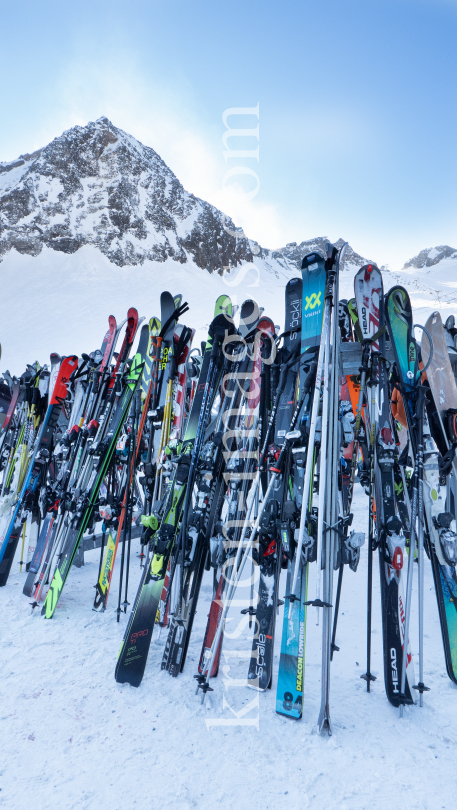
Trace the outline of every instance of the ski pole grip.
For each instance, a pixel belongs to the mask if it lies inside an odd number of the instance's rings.
[[[370,356],[371,350],[371,342],[368,338],[367,340],[363,340],[362,345],[362,352],[361,365],[358,372],[363,373],[363,372],[368,373],[369,369],[368,362]],[[360,327],[358,327],[361,335],[362,335]]]
[[[287,378],[288,370],[288,365],[284,364],[281,366],[278,384],[276,390],[276,399],[283,393],[285,386]]]
[[[234,324],[227,318],[225,314],[221,313],[214,318],[209,328],[209,334],[213,340],[211,355],[212,359],[218,355],[220,348],[225,336],[233,334],[235,329]]]
[[[138,386],[135,391],[134,397],[135,407],[135,416],[139,416],[141,412],[141,388],[142,387]]]
[[[380,356],[379,352],[372,352],[371,357],[372,362],[371,367],[370,379],[367,383],[368,386],[375,386],[379,384],[379,360]]]
[[[316,374],[317,370],[318,362],[315,357],[310,364],[308,373],[303,384],[302,397],[304,397],[310,390],[313,384]]]
[[[99,390],[101,373],[99,370],[93,372],[94,387],[93,388],[95,394],[97,394]]]

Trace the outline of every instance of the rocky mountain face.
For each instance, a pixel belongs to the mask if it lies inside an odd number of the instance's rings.
[[[278,251],[266,250],[244,236],[231,220],[215,207],[187,192],[156,152],[116,127],[105,117],[84,127],[74,126],[42,149],[9,163],[0,163],[0,260],[14,247],[18,252],[37,256],[45,246],[70,255],[84,245],[94,245],[117,266],[143,264],[146,259],[162,262],[170,258],[183,264],[190,261],[209,272],[223,272],[223,268],[232,268],[244,261],[252,261],[254,256],[293,272],[300,269],[302,256],[309,251],[325,249],[326,237],[289,245]],[[365,260],[349,248],[347,262],[360,266]]]
[[[253,260],[249,240],[239,240],[227,232],[236,230],[233,222],[214,207],[186,192],[176,177],[152,148],[144,146],[104,117],[83,127],[75,126],[34,154],[24,154],[13,162],[0,164],[0,258],[12,248],[35,256],[41,252],[43,245],[65,253],[75,253],[82,245],[93,244],[117,266],[142,264],[145,259],[164,262],[168,257],[184,264],[191,257],[198,266],[212,272],[244,260]]]
[[[319,237],[312,240],[304,241],[300,243],[290,243],[278,251],[271,251],[271,257],[286,267],[300,270],[303,257],[309,252],[317,251],[326,256],[326,244],[330,239],[327,237]],[[361,256],[348,246],[345,256],[345,265],[352,265],[359,268],[369,261]],[[344,243],[344,239],[339,239],[334,243],[339,249]]]
[[[456,249],[446,245],[442,245],[431,248],[424,249],[417,255],[408,261],[403,267],[404,270],[411,268],[422,269],[426,267],[428,268],[438,264],[441,260],[449,258],[457,258],[457,253]]]

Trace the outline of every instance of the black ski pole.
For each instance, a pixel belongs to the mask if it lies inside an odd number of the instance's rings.
[[[371,691],[370,687],[371,681],[376,680],[376,677],[371,674],[371,638],[372,616],[372,590],[373,568],[373,539],[372,532],[370,529],[368,540],[368,569],[367,592],[367,670],[365,674],[361,676],[367,683],[367,692]],[[370,523],[373,524],[371,517],[372,509],[372,505],[370,502]]]
[[[370,431],[371,435],[369,452],[370,474],[369,503],[368,558],[367,597],[367,669],[365,674],[359,676],[367,682],[367,692],[371,692],[371,684],[376,678],[371,672],[371,644],[372,622],[372,590],[373,568],[373,545],[374,523],[374,497],[375,489],[374,485],[375,463],[375,449],[373,429],[374,413],[374,408],[370,408]],[[379,354],[373,351],[370,381],[367,383],[373,392],[374,387],[379,384]]]
[[[420,692],[420,706],[423,707],[423,693],[430,690],[424,683],[424,660],[423,651],[424,629],[424,524],[423,480],[424,472],[424,412],[427,389],[421,385],[418,390],[418,395],[416,413],[418,429],[417,463],[418,471],[418,532],[417,536],[418,544],[418,553],[419,581],[418,586],[419,608],[419,682],[412,687]]]
[[[342,561],[339,568],[336,597],[333,627],[332,634],[331,646],[330,659],[332,662],[334,651],[339,651],[340,648],[335,644],[337,625],[339,610],[341,593],[344,569],[344,564]]]

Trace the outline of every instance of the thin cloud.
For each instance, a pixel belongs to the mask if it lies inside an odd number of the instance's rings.
[[[186,89],[186,98],[176,88],[152,86],[144,80],[135,60],[126,59],[124,54],[122,71],[113,64],[105,64],[103,68],[86,60],[73,62],[59,81],[57,110],[45,133],[40,133],[40,138],[47,137],[49,141],[64,130],[76,125],[84,126],[88,121],[106,115],[113,123],[155,150],[170,167],[187,190],[214,205],[232,218],[236,225],[241,227],[249,238],[259,242],[263,247],[277,247],[284,244],[284,224],[275,205],[263,202],[257,197],[246,201],[242,187],[234,183],[223,186],[223,180],[227,167],[222,158],[222,136],[224,129],[220,118],[208,132],[194,114],[195,106]],[[257,169],[261,183],[262,164]],[[127,72],[123,67],[130,62]]]

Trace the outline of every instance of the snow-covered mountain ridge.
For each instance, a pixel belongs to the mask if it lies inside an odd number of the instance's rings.
[[[18,252],[37,256],[45,246],[70,255],[84,245],[93,244],[117,266],[142,264],[145,259],[164,262],[168,257],[184,264],[191,255],[197,265],[212,271],[235,255],[235,263],[250,258],[245,245],[239,243],[224,230],[216,209],[185,191],[175,176],[157,154],[114,126],[104,117],[83,127],[76,126],[61,135],[44,148],[8,164],[0,164],[0,204],[1,216],[0,255],[5,255],[13,246]]]
[[[450,246],[440,246],[422,250],[417,256],[407,262],[400,273],[391,273],[389,286],[400,284],[408,290],[417,322],[424,324],[429,315],[435,310],[440,310],[444,320],[450,314],[457,315],[457,251]]]
[[[450,258],[457,259],[457,251],[456,249],[446,245],[445,245],[424,249],[417,255],[404,264],[403,269],[414,268],[419,269],[430,268],[436,265],[443,260]]]
[[[225,292],[237,303],[252,296],[280,326],[284,317],[284,288],[288,280],[299,273],[303,256],[315,250],[325,251],[326,236],[289,244],[277,250],[266,249],[245,236],[223,212],[186,191],[158,154],[103,118],[84,127],[75,126],[43,148],[0,166],[0,272],[2,280],[0,303],[0,342],[2,346],[2,367],[17,373],[24,362],[46,361],[52,350],[62,354],[89,351],[100,344],[110,312],[122,320],[129,305],[136,306],[144,317],[160,314],[160,292],[164,289],[183,294],[191,307],[186,321],[197,329],[196,341],[204,338],[215,298]],[[385,290],[398,283],[409,290],[417,322],[424,323],[430,312],[438,308],[446,315],[457,312],[457,252],[447,245],[423,250],[396,274],[383,267]],[[340,297],[353,297],[353,276],[368,260],[349,246],[341,276]]]
[[[67,254],[75,253],[82,245],[94,245],[118,267],[142,264],[147,260],[163,262],[170,258],[185,265],[188,261],[210,272],[222,272],[254,257],[264,259],[289,271],[299,268],[304,252],[323,248],[327,237],[290,245],[279,250],[271,251],[244,237],[229,218],[215,207],[187,192],[173,173],[155,151],[116,127],[105,117],[84,127],[75,126],[43,148],[9,163],[0,163],[0,260],[13,248],[20,252],[37,257],[45,246]],[[365,260],[349,248],[347,262],[360,266]]]

